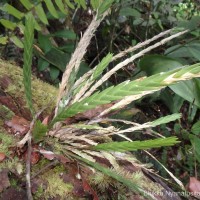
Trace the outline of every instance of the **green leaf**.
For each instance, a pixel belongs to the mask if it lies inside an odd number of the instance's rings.
[[[14,36],[13,35],[10,39],[16,46],[23,49],[24,47],[23,43],[22,42],[18,37]]]
[[[136,18],[140,18],[141,16],[140,12],[133,8],[127,7],[123,8],[120,10],[120,11],[119,15],[124,16],[132,16]]]
[[[58,14],[52,2],[53,1],[45,0],[44,1],[49,11],[52,15],[53,17],[58,18],[59,18]]]
[[[1,9],[6,12],[7,12],[11,15],[19,19],[21,19],[24,15],[25,14],[20,11],[16,9],[16,8],[9,4],[5,4],[3,8]]]
[[[200,135],[200,121],[197,122],[193,125],[191,129],[192,133],[196,135]]]
[[[174,114],[163,117],[160,118],[150,123],[152,126],[153,127],[163,124],[166,124],[172,121],[174,121],[181,118],[181,114],[179,113],[174,113]]]
[[[166,138],[161,138],[152,140],[138,141],[128,142],[130,141],[118,142],[114,142],[99,144],[97,146],[93,146],[92,148],[93,150],[114,151],[121,152],[128,151],[143,150],[153,148],[155,148],[167,146],[171,146],[180,142],[181,141],[177,141],[178,138],[176,137],[170,137]]]
[[[58,78],[60,71],[58,68],[51,66],[50,69],[50,76],[52,80],[56,80],[54,79]]]
[[[92,80],[96,80],[102,73],[103,71],[108,65],[111,61],[113,56],[113,54],[108,53],[106,57],[105,56],[97,66],[95,69],[95,70],[92,75]]]
[[[39,58],[38,61],[38,70],[41,71],[45,70],[49,65],[49,64],[50,63],[45,60],[41,58]]]
[[[169,86],[171,90],[181,97],[197,106],[200,108],[200,80],[198,79],[192,79],[194,80],[190,80],[182,82],[175,84],[176,85]]]
[[[46,15],[44,11],[41,3],[39,4],[35,7],[35,12],[36,10],[37,15],[42,22],[47,25],[48,25],[48,21]]]
[[[0,44],[4,45],[7,44],[8,40],[8,39],[7,35],[6,37],[0,37]]]
[[[74,5],[69,1],[71,0],[65,0],[65,3],[70,7],[68,8],[75,9]]]
[[[51,49],[53,45],[52,45],[49,37],[40,33],[38,33],[38,40],[40,48],[45,52],[43,53],[46,53],[51,50]]]
[[[91,0],[90,2],[92,6],[93,9],[96,10],[99,8],[100,4],[100,0]]]
[[[6,28],[11,29],[9,30],[14,30],[17,26],[17,24],[12,22],[8,20],[2,19],[0,19],[1,24]]]
[[[63,14],[67,14],[67,10],[66,12],[65,7],[62,0],[56,0],[55,3]]]
[[[176,69],[170,71],[157,74],[154,75],[138,81],[138,80],[127,82],[127,81],[120,84],[114,87],[112,86],[108,88],[101,92],[97,92],[92,95],[91,96],[73,104],[66,109],[59,113],[54,119],[51,124],[51,126],[56,122],[64,120],[68,117],[74,116],[75,114],[83,112],[87,110],[90,110],[94,108],[98,105],[100,105],[107,104],[113,101],[122,99],[127,96],[135,96],[137,100],[138,99],[146,94],[152,93],[161,89],[167,86],[175,83],[181,80],[185,80],[184,75],[187,74],[187,79],[194,77],[200,76],[200,64],[198,63],[199,64],[192,65],[188,67]]]
[[[67,64],[70,58],[69,54],[67,54],[55,48],[51,48],[53,49],[49,49],[51,50],[47,52],[43,58],[45,59],[56,67],[61,71],[64,72],[65,68],[66,68],[66,64]]]
[[[182,64],[177,61],[176,60],[165,56],[159,55],[147,55],[149,56],[145,56],[140,60],[139,65],[140,69],[146,72],[148,76],[149,75],[152,75],[157,73],[164,72],[178,68],[182,67]]]
[[[37,143],[43,140],[45,136],[48,129],[46,125],[45,127],[45,125],[40,122],[42,121],[37,120],[34,125],[33,132],[32,130],[33,138],[34,142]]]
[[[103,1],[100,5],[98,9],[98,16],[101,16],[105,11],[109,9],[114,1],[115,0],[105,0],[107,1]]]
[[[106,175],[113,178],[114,179],[120,182],[126,186],[135,193],[137,194],[139,193],[143,195],[143,196],[149,198],[147,199],[152,199],[152,197],[140,187],[130,180],[123,177],[107,167],[105,167],[100,164],[92,162],[84,158],[74,155],[73,156],[73,157],[84,162],[90,166],[91,166],[96,169],[100,171]]]
[[[53,36],[65,38],[72,40],[76,40],[76,34],[71,30],[60,30],[62,31],[58,31],[52,34],[49,34],[49,36]]]
[[[74,2],[78,4],[79,8],[80,6],[84,9],[88,8],[86,6],[86,1],[84,0],[74,0]]]
[[[32,56],[33,47],[34,35],[34,19],[32,15],[30,14],[29,13],[26,17],[25,25],[24,40],[24,49],[23,58],[24,62],[23,69],[23,80],[25,91],[25,92],[27,103],[32,114],[33,114],[33,105],[32,101],[31,82],[31,74]]]
[[[200,139],[196,136],[191,134],[189,135],[190,139],[190,140],[194,149],[195,155],[196,153],[195,157],[198,161],[200,164]]]
[[[20,1],[25,8],[29,11],[33,6],[31,2],[28,0],[20,0]]]

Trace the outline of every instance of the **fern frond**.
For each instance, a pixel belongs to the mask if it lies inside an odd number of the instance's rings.
[[[27,103],[32,114],[33,114],[33,105],[32,100],[31,81],[31,74],[32,56],[33,47],[34,35],[34,19],[32,15],[28,15],[26,19],[24,37],[24,49],[23,58],[24,62],[23,69],[23,80],[25,91],[25,92]]]
[[[193,65],[180,69],[173,70],[166,72],[161,73],[145,78],[141,80],[137,80],[128,82],[124,82],[116,86],[112,86],[101,92],[97,92],[92,95],[91,96],[73,104],[66,109],[59,113],[52,121],[51,126],[55,123],[77,114],[94,108],[99,105],[111,103],[109,102],[122,99],[126,96],[134,95],[136,99],[140,98],[145,95],[152,93],[177,82],[183,80],[191,79],[195,77],[200,77],[200,63]]]
[[[171,146],[180,142],[181,141],[177,141],[178,138],[176,137],[170,137],[166,138],[161,138],[152,140],[138,141],[128,142],[130,141],[118,142],[114,142],[99,144],[97,146],[93,146],[92,148],[93,150],[112,151],[123,152],[128,151],[143,150],[152,148],[156,148],[166,146]]]

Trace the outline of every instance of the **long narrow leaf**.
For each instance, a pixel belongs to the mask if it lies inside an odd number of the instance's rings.
[[[180,142],[176,140],[179,138],[175,137],[169,137],[167,138],[161,138],[152,140],[138,141],[128,142],[130,141],[118,142],[113,142],[100,144],[96,146],[94,146],[91,148],[95,150],[112,151],[122,152],[127,151],[144,150],[152,148],[156,148],[166,146],[171,146]]]
[[[71,106],[64,110],[55,117],[51,124],[52,125],[58,121],[62,121],[68,117],[70,117],[82,112],[95,108],[96,106],[110,103],[112,101],[123,99],[124,97],[134,95],[136,100],[147,94],[149,94],[159,90],[169,85],[171,85],[179,81],[191,79],[195,77],[200,77],[200,63],[193,65],[181,69],[177,69],[170,71],[161,73],[151,76],[141,80],[137,80],[128,82],[124,82],[116,86],[112,86],[101,92],[97,92],[92,95],[91,96],[73,104]]]
[[[58,14],[52,2],[53,1],[48,0],[44,0],[44,2],[45,2],[47,7],[49,11],[52,15],[53,17],[58,18]]]
[[[23,57],[24,61],[23,70],[23,79],[25,91],[26,98],[28,106],[32,113],[33,115],[33,105],[32,101],[31,82],[31,74],[32,56],[33,47],[34,35],[34,19],[32,15],[27,15],[26,21],[25,23],[24,42],[24,50]]]
[[[74,155],[73,157],[75,157],[77,159],[82,161],[96,169],[100,171],[104,174],[111,177],[116,180],[120,182],[126,186],[134,192],[138,194],[139,193],[145,197],[147,197],[149,199],[156,199],[152,196],[154,195],[151,195],[147,192],[142,189],[142,188],[135,184],[131,181],[118,174],[112,170],[108,168],[104,167],[101,165],[97,163],[92,162],[86,159]]]
[[[33,5],[32,4],[29,0],[20,0],[20,1],[27,10],[30,10],[31,9]]]
[[[44,11],[41,3],[39,4],[35,7],[35,10],[39,18],[43,23],[47,25],[48,23],[48,21],[46,15]]]

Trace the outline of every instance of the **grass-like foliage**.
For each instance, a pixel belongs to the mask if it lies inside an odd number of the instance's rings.
[[[162,138],[151,140],[139,141],[127,142],[129,141],[121,142],[114,142],[99,144],[96,146],[92,148],[95,150],[112,151],[117,151],[122,152],[129,151],[142,150],[146,149],[162,147],[167,146],[171,146],[175,144],[179,143],[179,141],[177,141],[177,137],[170,137],[166,138]]]
[[[27,15],[26,18],[25,28],[24,37],[24,49],[23,58],[24,62],[23,69],[23,80],[24,84],[25,92],[27,103],[32,114],[34,113],[33,108],[32,98],[31,83],[31,74],[32,56],[33,49],[34,35],[34,19],[32,15]]]
[[[55,116],[49,124],[48,130],[40,121],[35,120],[35,124],[33,130],[33,138],[36,143],[42,141],[45,135],[59,138],[62,142],[58,141],[59,150],[70,157],[85,163],[122,183],[136,193],[140,193],[145,196],[145,191],[131,181],[113,171],[108,167],[104,167],[98,163],[99,158],[110,163],[111,166],[116,169],[121,163],[117,161],[126,161],[133,164],[128,151],[144,150],[148,149],[174,145],[179,143],[178,138],[174,137],[152,139],[144,141],[133,141],[124,134],[126,132],[132,132],[146,128],[150,128],[176,120],[180,118],[180,114],[175,114],[158,119],[152,122],[136,125],[132,121],[120,121],[132,126],[127,129],[119,129],[113,125],[108,124],[108,127],[103,127],[100,122],[105,120],[104,115],[109,113],[114,110],[119,109],[133,101],[178,82],[194,78],[195,77],[200,77],[200,63],[156,74],[149,77],[143,77],[139,79],[130,81],[129,80],[101,91],[96,91],[95,82],[101,81],[100,77],[108,65],[117,57],[121,57],[128,53],[144,46],[166,34],[166,32],[145,42],[134,48],[129,49],[119,55],[114,56],[110,53],[93,69],[76,81],[76,76],[85,53],[95,31],[103,18],[105,13],[114,1],[113,0],[103,1],[101,5],[98,3],[102,1],[92,0],[91,3],[97,13],[81,39],[64,72],[60,86],[55,111]],[[32,53],[34,38],[34,29],[41,29],[38,23],[34,18],[33,13],[29,11],[29,14],[21,13],[10,5],[6,5],[5,10],[19,19],[21,24],[24,17],[26,18],[24,33],[24,64],[23,68],[25,92],[28,105],[32,113],[34,113],[32,101],[31,84],[31,75]],[[74,8],[70,1],[55,1],[55,5],[52,1],[46,0],[41,1],[37,4],[33,5],[30,0],[22,0],[21,2],[28,11],[34,9],[38,16],[40,21],[46,25],[49,23],[41,2],[45,3],[47,11],[55,18],[59,18],[58,11],[55,6],[56,5],[60,12],[66,13],[65,4],[72,9]],[[119,69],[160,45],[178,36],[187,32],[187,30],[173,35],[143,50],[134,56],[121,62],[115,67],[103,75],[103,81],[106,81],[114,73]],[[112,107],[106,107],[102,112],[95,115],[89,121],[78,121],[76,115],[88,111],[95,112],[95,108],[102,105],[108,105],[112,102]],[[66,119],[74,116],[78,123],[67,125],[63,125]],[[17,23],[9,25],[10,21],[0,21],[4,26],[13,30],[17,25]],[[115,134],[129,141],[113,142],[111,136]],[[85,1],[81,0],[78,1],[74,0],[79,6],[85,9]],[[118,156],[118,152],[123,152],[123,158]],[[60,103],[64,101],[68,102],[64,106]],[[98,16],[102,16],[101,20]]]

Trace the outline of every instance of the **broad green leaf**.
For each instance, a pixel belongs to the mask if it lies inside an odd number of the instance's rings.
[[[182,107],[184,100],[183,98],[178,95],[173,93],[169,88],[166,88],[165,90],[161,92],[160,97],[164,102],[165,104],[169,109],[171,113],[175,113],[179,112],[181,107]]]
[[[119,15],[124,16],[132,16],[136,18],[140,18],[141,16],[140,12],[133,8],[127,7],[123,8],[120,10],[120,11]]]
[[[58,14],[52,2],[53,1],[48,0],[44,0],[44,2],[45,2],[47,7],[49,11],[52,15],[53,17],[58,18],[59,18]]]
[[[198,79],[192,79],[194,80],[190,80],[178,83],[174,85],[170,86],[170,90],[171,88],[175,93],[183,98],[188,101],[192,103],[200,108],[200,80]]]
[[[55,48],[52,48],[51,50],[46,53],[44,59],[45,59],[56,67],[61,71],[64,72],[65,68],[66,68],[66,64],[68,63],[70,58],[69,54],[67,54]]]
[[[25,14],[20,11],[16,9],[16,8],[9,4],[5,4],[2,10],[9,13],[11,15],[19,19],[21,19],[24,15]]]
[[[34,142],[37,143],[43,140],[45,136],[48,129],[46,125],[45,127],[45,125],[40,122],[42,121],[37,120],[34,125],[34,127],[32,133]]]
[[[0,37],[0,44],[5,45],[8,41],[8,37],[7,36],[5,37]]]
[[[47,25],[48,25],[48,21],[46,15],[44,11],[41,3],[39,3],[35,8],[35,10],[37,14],[37,15],[42,22]]]
[[[20,0],[20,1],[24,7],[28,10],[29,10],[33,7],[32,3],[28,0]]]
[[[32,96],[31,85],[31,74],[32,56],[33,47],[34,37],[34,19],[32,14],[28,14],[26,17],[25,25],[24,40],[24,49],[23,58],[24,62],[23,69],[23,80],[25,91],[25,92],[27,103],[32,114],[33,114],[34,111],[33,110]]]
[[[182,64],[175,60],[171,58],[165,56],[159,55],[147,55],[149,56],[145,56],[140,60],[139,65],[140,69],[146,72],[148,76],[149,75],[152,75],[157,73],[164,72],[175,69],[182,67]]]
[[[65,0],[65,3],[70,7],[68,8],[75,9],[74,5],[69,1],[71,0]]]
[[[57,78],[58,78],[60,71],[58,68],[51,66],[50,67],[50,76],[53,81]]]
[[[45,60],[41,58],[39,58],[38,61],[38,70],[41,71],[45,70],[49,65],[49,64],[50,63]]]
[[[118,142],[114,142],[99,144],[97,146],[93,146],[92,149],[97,150],[108,151],[112,151],[123,152],[128,151],[143,150],[153,148],[157,148],[165,146],[171,146],[176,144],[180,142],[181,141],[177,141],[178,138],[176,137],[170,137],[166,138],[161,138],[152,140],[138,141],[128,142],[130,141]]]
[[[44,35],[41,33],[39,33],[38,36],[38,40],[40,48],[45,52],[43,53],[47,53],[51,49],[53,45],[52,45],[49,37],[45,35]]]
[[[62,0],[56,0],[55,3],[63,14],[67,14],[67,10],[66,12],[65,7]]]
[[[173,58],[194,58],[198,60],[199,62],[200,58],[199,52],[200,50],[200,42],[198,41],[193,41],[193,42],[183,45],[176,45],[167,49],[165,52],[165,54]]]
[[[11,29],[9,30],[14,30],[17,26],[17,24],[12,22],[8,20],[2,19],[0,19],[0,23],[6,28]]]
[[[193,125],[191,129],[192,133],[196,135],[200,135],[200,121],[197,122]]]
[[[10,39],[16,46],[20,48],[24,48],[24,46],[22,42],[18,37],[14,36],[13,35]]]
[[[91,96],[73,104],[61,112],[55,117],[50,126],[59,121],[65,120],[68,117],[74,116],[75,114],[83,112],[87,110],[90,110],[94,108],[98,105],[108,104],[113,101],[122,99],[127,96],[132,96],[132,98],[138,99],[145,95],[145,94],[149,94],[162,89],[167,86],[174,84],[180,80],[189,79],[193,77],[200,77],[200,64],[198,63],[188,67],[182,68],[177,69],[153,75],[149,77],[142,79],[143,80],[126,81],[116,86],[112,86],[106,89],[101,92],[97,92],[92,95]],[[184,78],[185,74],[188,76]]]
[[[189,134],[190,140],[194,149],[195,155],[195,157],[198,161],[200,164],[200,138],[194,135],[190,134],[190,136]]]
[[[62,31],[58,31],[54,33],[49,35],[50,36],[60,37],[65,38],[72,40],[75,40],[76,38],[76,34],[71,30],[60,30]]]

